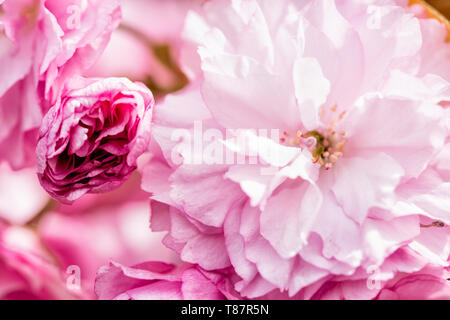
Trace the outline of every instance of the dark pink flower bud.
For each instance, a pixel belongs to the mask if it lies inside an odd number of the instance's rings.
[[[89,192],[95,193],[108,191],[122,184],[136,168],[136,159],[146,151],[149,143],[152,112],[154,101],[153,96],[149,89],[140,83],[134,83],[124,78],[89,79],[77,78],[68,83],[61,96],[45,116],[41,126],[39,139],[36,151],[38,166],[38,174],[41,184],[51,196],[63,202],[70,202]]]

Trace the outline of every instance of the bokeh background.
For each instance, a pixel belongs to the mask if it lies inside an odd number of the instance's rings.
[[[428,3],[434,7],[439,11],[445,16],[449,19],[450,19],[450,0],[427,0]]]

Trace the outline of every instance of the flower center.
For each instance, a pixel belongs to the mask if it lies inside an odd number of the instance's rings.
[[[325,128],[321,128],[304,133],[300,130],[298,130],[295,136],[285,131],[282,138],[280,138],[280,142],[286,145],[302,148],[306,148],[310,150],[312,155],[312,162],[318,164],[326,170],[331,169],[338,159],[343,156],[344,148],[347,141],[345,138],[346,133],[343,131],[337,132],[336,127],[336,123],[344,117],[345,112],[341,112],[336,118],[331,115],[336,114],[337,106],[330,108],[331,113],[326,117],[325,111],[323,108],[321,113],[322,119],[326,119],[329,124]]]

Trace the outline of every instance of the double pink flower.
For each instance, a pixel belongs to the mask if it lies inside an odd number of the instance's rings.
[[[44,118],[36,151],[38,166],[37,171],[41,183],[51,196],[62,201],[73,201],[88,192],[103,192],[108,191],[122,184],[136,168],[136,159],[147,150],[150,137],[150,129],[152,109],[154,102],[151,92],[143,85],[134,83],[124,78],[111,78],[99,80],[77,78],[72,80],[64,90],[57,102],[49,111]]]

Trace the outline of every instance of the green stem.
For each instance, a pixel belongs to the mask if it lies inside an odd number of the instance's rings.
[[[39,223],[44,216],[49,212],[56,208],[57,204],[58,204],[56,200],[49,198],[49,199],[43,208],[26,224],[26,226],[32,229],[36,229]]]

